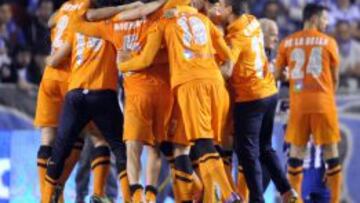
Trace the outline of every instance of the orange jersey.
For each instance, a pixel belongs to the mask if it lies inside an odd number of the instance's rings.
[[[112,44],[100,38],[90,37],[77,32],[72,32],[67,36],[66,41],[70,43],[72,47],[71,58],[71,74],[69,86],[69,90],[80,88],[92,90],[103,90],[108,89],[117,91],[118,72],[116,65],[116,51]]]
[[[122,21],[118,19],[118,16],[115,16],[110,20],[93,23],[83,21],[77,29],[80,32],[92,36],[101,38],[110,42],[115,46],[117,50],[131,51],[135,55],[140,52],[143,46],[146,42],[146,35],[147,31],[163,14],[164,10],[183,3],[183,0],[169,0],[162,8],[150,15],[141,19],[130,21]],[[148,69],[134,73],[125,74],[124,85],[127,90],[143,91],[148,87],[152,87],[155,85],[168,84],[169,73],[168,72],[168,66],[167,53],[166,49],[163,49],[158,53],[156,61]]]
[[[194,8],[186,6],[177,7],[180,16],[169,19],[162,18],[149,32],[148,35],[147,44],[143,51],[139,57],[135,57],[124,63],[120,64],[120,68],[125,71],[138,70],[145,68],[143,61],[147,61],[154,56],[154,50],[159,50],[163,39],[164,39],[169,53],[168,58],[169,56],[171,79],[171,85],[173,88],[181,84],[198,79],[206,79],[223,80],[221,74],[220,70],[213,56],[217,51],[222,59],[233,59],[231,52],[227,47],[222,35],[215,26],[208,18],[201,14]]]
[[[68,1],[64,3],[58,11],[55,17],[56,26],[53,28],[51,30],[52,52],[54,52],[63,45],[64,40],[67,32],[68,32],[70,23],[75,16],[76,15],[83,15],[89,7],[90,1],[88,0],[71,0],[73,1]],[[43,78],[52,80],[61,81],[68,81],[70,70],[70,58],[63,61],[63,63],[61,68],[46,67],[44,73]]]
[[[335,40],[325,34],[315,30],[304,30],[295,33],[283,40],[280,45],[276,62],[276,67],[282,69],[288,66],[289,70],[290,92],[290,108],[293,112],[310,113],[322,113],[336,110],[335,99],[335,92],[331,69],[333,68],[337,68],[339,63],[339,57],[337,44]]]
[[[274,76],[268,69],[267,59],[264,48],[263,35],[260,25],[256,17],[249,15],[242,15],[241,17],[228,26],[226,39],[231,46],[233,55],[237,58],[237,60],[230,82],[233,92],[235,102],[243,102],[261,99],[272,95],[277,92]]]

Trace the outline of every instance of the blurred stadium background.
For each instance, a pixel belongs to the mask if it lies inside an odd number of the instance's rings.
[[[33,128],[32,122],[35,110],[37,90],[44,67],[44,60],[50,49],[49,34],[46,23],[51,14],[61,5],[62,0],[0,0],[0,203],[27,203],[38,202],[39,194],[39,188],[37,184],[36,161],[36,153],[39,142],[39,131]],[[273,19],[280,25],[281,38],[301,28],[301,10],[307,2],[321,2],[330,8],[331,25],[328,30],[330,34],[334,36],[339,44],[342,61],[341,66],[341,86],[337,97],[343,141],[341,145],[342,157],[344,164],[345,182],[343,188],[344,202],[360,202],[360,195],[359,191],[360,179],[359,173],[360,165],[360,117],[360,0],[336,0],[252,0],[252,12],[259,17],[265,17]],[[279,153],[282,153],[283,133],[282,127],[283,115],[278,114],[274,135],[274,144]],[[73,175],[68,184],[65,194],[67,200],[75,200],[75,185]],[[267,192],[267,202],[277,202],[271,186]],[[284,154],[280,155],[284,158]]]

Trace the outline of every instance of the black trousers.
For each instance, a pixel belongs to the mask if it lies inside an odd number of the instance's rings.
[[[83,128],[91,121],[93,121],[109,144],[111,149],[115,156],[116,160],[116,166],[119,173],[126,165],[126,152],[125,145],[122,140],[123,126],[123,117],[117,98],[117,93],[112,90],[107,90],[91,91],[80,89],[76,89],[67,93],[65,100],[56,138],[53,148],[51,160],[48,165],[48,176],[56,181],[59,178],[63,170],[65,160],[70,154],[72,147]]]
[[[248,102],[235,103],[234,110],[235,147],[235,150],[239,160],[243,167],[245,177],[250,193],[250,202],[253,203],[264,202],[263,193],[263,176],[262,167],[266,169],[280,193],[286,193],[291,187],[287,179],[276,153],[272,147],[272,134],[277,101],[277,94],[264,99]]]

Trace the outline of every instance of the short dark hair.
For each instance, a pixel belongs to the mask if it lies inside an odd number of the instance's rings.
[[[310,3],[306,5],[303,11],[303,22],[305,22],[309,20],[314,16],[317,15],[322,15],[320,14],[324,11],[328,11],[329,10],[328,7],[324,6],[320,4],[318,4]]]
[[[92,0],[92,7],[95,8],[100,8],[112,6],[119,5],[120,3],[119,1],[113,0]]]
[[[244,14],[249,12],[249,4],[248,0],[226,0],[226,3],[232,7],[232,10],[234,14],[240,16]]]
[[[209,3],[214,4],[219,2],[219,0],[208,0]]]

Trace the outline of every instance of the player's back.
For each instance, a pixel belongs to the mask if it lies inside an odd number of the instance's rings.
[[[332,111],[336,111],[335,100],[335,90],[332,73],[332,69],[338,67],[339,59],[336,41],[332,38],[323,33],[312,29],[297,32],[284,39],[280,45],[278,55],[276,62],[278,67],[283,67],[288,66],[289,70],[290,92],[290,110],[305,113],[319,113]]]
[[[73,1],[68,1],[63,4],[55,15],[55,27],[51,29],[52,52],[54,52],[62,46],[64,42],[64,38],[66,37],[67,32],[69,32],[69,28],[72,20],[76,15],[82,15],[86,10],[89,6],[90,2],[87,0],[71,0]],[[62,64],[61,68],[54,68],[50,67],[46,68],[44,74],[43,78],[48,79],[60,81],[67,81],[69,76],[70,68],[70,58],[66,58]]]
[[[116,66],[116,51],[113,45],[109,42],[99,38],[91,37],[81,34],[82,33],[72,32],[66,40],[72,44],[71,63],[71,75],[70,79],[69,90],[80,88],[84,89],[97,90],[115,90],[116,92],[117,86],[118,72]]]
[[[178,6],[179,14],[176,18],[169,19],[165,19],[159,22],[158,26],[162,27],[169,55],[171,82],[172,87],[173,87],[186,82],[197,79],[208,79],[223,80],[218,66],[214,57],[214,48],[212,42],[213,29],[216,29],[209,19],[201,14],[196,9],[186,6]]]
[[[244,14],[227,28],[228,33],[226,38],[233,48],[236,47],[239,53],[235,67],[232,75],[231,82],[234,92],[235,101],[240,102],[251,101],[264,98],[275,94],[277,91],[273,74],[269,71],[267,59],[264,48],[264,37],[259,23],[255,16]]]

